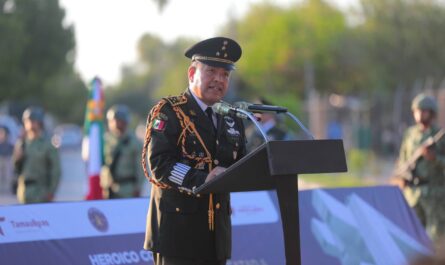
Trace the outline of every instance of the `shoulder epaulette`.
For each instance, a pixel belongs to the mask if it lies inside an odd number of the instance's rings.
[[[178,96],[171,96],[164,98],[162,98],[169,102],[171,106],[176,106],[181,105],[187,103],[187,99],[184,94],[182,94]]]

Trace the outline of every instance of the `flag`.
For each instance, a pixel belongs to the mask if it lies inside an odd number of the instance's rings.
[[[86,167],[88,178],[88,189],[86,197],[87,200],[91,200],[102,199],[102,190],[100,184],[100,174],[104,159],[104,154],[103,150],[104,144],[104,109],[105,103],[102,82],[98,77],[95,77],[90,84],[88,102],[87,102],[84,126],[84,136],[82,148],[82,156],[86,163]]]

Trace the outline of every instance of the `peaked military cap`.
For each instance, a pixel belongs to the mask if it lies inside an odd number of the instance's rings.
[[[107,111],[107,115],[106,116],[108,120],[110,120],[114,119],[123,121],[129,123],[130,121],[130,112],[127,106],[126,105],[118,104],[113,106]]]
[[[229,38],[223,37],[216,37],[207,39],[197,43],[185,51],[185,56],[189,58],[193,61],[196,60],[208,65],[216,67],[220,67],[229,70],[233,70],[235,67],[234,63],[241,57],[242,51],[240,45],[235,41]]]
[[[435,99],[432,97],[422,93],[420,94],[419,94],[413,99],[411,107],[413,111],[415,109],[426,110],[430,110],[436,113],[437,113],[438,109],[437,103]]]
[[[42,108],[38,107],[31,106],[24,110],[22,117],[22,120],[24,120],[28,119],[34,121],[43,122],[44,120],[44,112]]]

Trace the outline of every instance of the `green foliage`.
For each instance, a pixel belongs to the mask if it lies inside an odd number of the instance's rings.
[[[8,1],[8,4],[13,4],[11,9],[5,10],[6,1],[2,0],[0,4],[0,82],[1,92],[0,101],[10,101],[40,104],[48,111],[57,115],[60,119],[72,122],[78,121],[83,114],[78,114],[80,102],[84,100],[85,91],[81,80],[74,72],[71,62],[67,61],[67,57],[73,50],[75,45],[73,28],[69,26],[64,26],[63,21],[65,14],[64,10],[59,6],[58,0],[42,0],[36,1],[20,0]]]
[[[309,174],[299,175],[299,178],[305,182],[311,185],[315,185],[321,187],[329,188],[338,187],[352,187],[369,186],[376,185],[376,183],[370,180],[360,178],[351,174],[345,173],[336,173],[332,174]]]
[[[322,1],[316,0],[311,0],[287,9],[280,8],[268,3],[253,6],[244,19],[240,21],[238,26],[239,38],[244,50],[243,57],[239,64],[241,75],[251,89],[258,93],[280,93],[293,91],[294,97],[302,97],[304,90],[304,64],[310,62],[315,66],[316,88],[321,90],[336,89],[335,84],[331,80],[336,80],[338,63],[335,59],[340,38],[346,30],[345,20],[341,12]],[[258,30],[258,25],[261,25],[261,30]]]
[[[302,113],[302,101],[309,83],[305,74],[305,66],[309,65],[313,66],[314,86],[321,94],[334,92],[339,93],[370,94],[377,89],[380,96],[387,98],[392,97],[396,88],[402,86],[409,89],[416,81],[432,77],[436,84],[443,79],[445,72],[445,53],[440,52],[445,43],[445,35],[439,34],[445,26],[445,6],[438,1],[430,0],[361,0],[356,23],[347,23],[348,13],[344,13],[323,0],[305,0],[286,7],[282,7],[267,1],[253,5],[243,18],[232,19],[222,27],[221,35],[234,37],[243,47],[243,56],[237,64],[237,70],[234,85],[242,97],[251,99],[258,95],[264,95],[276,104],[286,106],[299,117]],[[147,34],[142,37],[138,45],[140,59],[136,65],[125,68],[122,83],[106,92],[113,95],[113,101],[126,100],[138,108],[140,113],[145,113],[153,102],[163,96],[177,94],[183,91],[187,85],[187,69],[189,62],[183,55],[183,51],[195,41],[184,39],[179,39],[171,43],[166,43],[156,36]],[[168,1],[158,1],[160,5]]]
[[[348,167],[351,172],[356,172],[354,173],[360,172],[364,167],[365,169],[366,164],[369,163],[370,157],[370,155],[368,151],[364,151],[359,149],[350,149],[348,153]]]
[[[144,34],[140,39],[138,45],[138,63],[133,66],[125,68],[122,73],[122,81],[115,87],[106,90],[107,105],[118,103],[126,104],[132,107],[132,110],[141,116],[145,116],[153,103],[162,97],[178,94],[186,90],[188,84],[187,77],[187,69],[190,62],[183,54],[184,50],[192,44],[192,41],[184,39],[179,39],[171,44],[164,43],[159,37],[148,34]]]
[[[187,70],[190,63],[190,60],[184,56],[184,51],[194,43],[195,41],[184,39],[179,39],[174,43],[169,46],[165,54],[164,62],[164,66],[163,70],[165,74],[164,78],[160,84],[159,88],[155,92],[156,99],[166,95],[175,95],[185,91],[188,86]]]
[[[57,117],[60,122],[82,124],[84,119],[86,104],[88,96],[88,91],[80,76],[76,75],[71,69],[65,69],[64,71],[49,80],[44,87],[43,91],[43,97],[45,100],[45,108],[49,110]]]
[[[386,87],[407,86],[412,86],[416,80],[431,77],[438,83],[443,79],[445,72],[445,56],[441,49],[445,44],[445,36],[439,34],[445,25],[445,6],[437,1],[415,0],[408,1],[394,0],[389,1],[379,0],[361,0],[364,23],[357,28],[366,33],[369,41],[365,46],[370,58],[370,62],[381,69],[379,76],[385,80]]]
[[[346,187],[363,186],[376,185],[378,181],[382,182],[382,177],[388,177],[386,176],[379,176],[382,174],[381,169],[376,168],[380,166],[374,154],[370,151],[355,149],[350,149],[347,153],[347,160],[348,172],[331,174],[306,174],[299,176],[305,181],[311,183],[316,183],[323,187]]]

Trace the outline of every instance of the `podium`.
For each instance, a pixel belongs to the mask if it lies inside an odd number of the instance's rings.
[[[214,193],[247,191],[270,190],[275,189],[277,193],[280,209],[285,247],[286,264],[291,265],[301,264],[299,224],[298,185],[298,174],[323,173],[346,172],[347,168],[344,149],[342,140],[296,140],[294,141],[268,141],[232,165],[214,179],[200,186],[193,191],[197,193]]]

